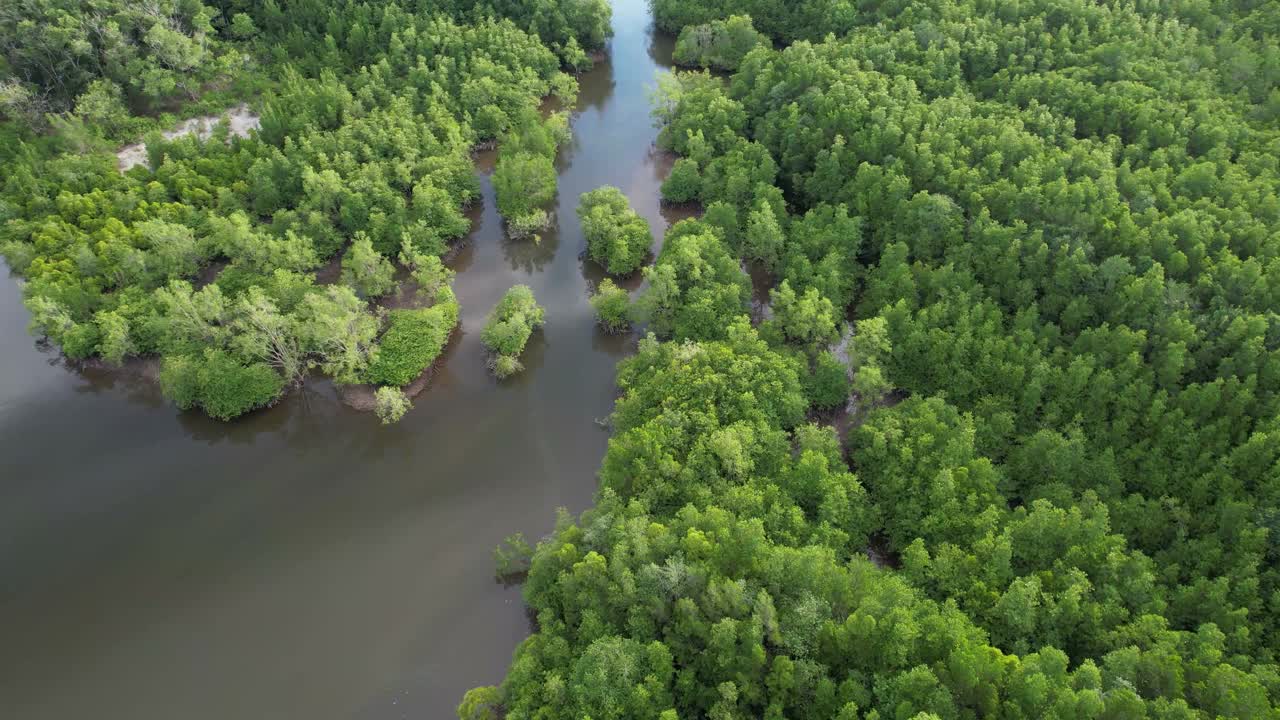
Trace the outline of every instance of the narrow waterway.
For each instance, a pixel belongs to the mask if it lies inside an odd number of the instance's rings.
[[[659,234],[666,225],[657,196],[668,163],[653,150],[646,90],[670,58],[670,41],[652,34],[645,0],[616,0],[610,58],[582,77],[572,145],[561,154],[557,226],[537,245],[505,241],[487,178],[469,245],[455,258],[463,333],[411,414],[392,428],[344,406],[329,383],[315,381],[269,410],[227,425],[169,407],[151,381],[117,372],[74,370],[31,343],[16,279],[0,277],[0,696],[4,717],[29,719],[448,718],[467,687],[499,681],[528,626],[517,588],[503,588],[492,580],[491,548],[515,530],[535,539],[551,529],[559,505],[578,512],[590,503],[607,435],[594,421],[611,411],[614,367],[633,342],[596,331],[586,297],[600,271],[579,256],[585,245],[574,211],[579,194],[605,183],[619,186]],[[487,374],[477,336],[487,310],[514,283],[528,283],[547,310],[548,326],[530,344],[522,375],[500,384]]]

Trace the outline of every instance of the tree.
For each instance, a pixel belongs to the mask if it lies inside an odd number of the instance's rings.
[[[652,331],[664,337],[707,339],[724,337],[726,321],[745,313],[750,292],[750,282],[737,263],[728,253],[718,236],[697,221],[685,221],[678,224],[669,232],[656,264],[644,272],[650,287],[637,299],[636,312],[641,320],[648,323]]]
[[[215,349],[206,349],[202,354],[166,356],[161,366],[160,381],[162,390],[180,409],[201,408],[212,417],[222,420],[229,420],[252,410],[273,403],[285,386],[284,380],[268,365],[260,362],[244,364],[226,352]]]
[[[545,324],[545,310],[536,303],[531,289],[524,285],[516,285],[509,289],[491,312],[481,334],[481,341],[490,353],[490,369],[501,379],[523,369],[518,359],[533,331]]]
[[[508,224],[508,234],[514,238],[530,236],[547,225],[548,217],[542,206],[550,202],[556,194],[556,174],[551,157],[528,152],[509,152],[503,151],[500,156],[493,175],[493,181],[499,211]]]
[[[166,287],[158,289],[154,295],[160,314],[157,324],[164,339],[163,344],[172,350],[194,350],[205,347],[217,347],[223,345],[227,336],[231,313],[228,302],[216,284],[207,286],[196,292],[187,281],[174,280]]]
[[[693,66],[731,71],[737,69],[745,55],[757,46],[768,46],[768,39],[754,29],[750,16],[734,15],[722,20],[715,20],[707,24],[685,26],[680,32],[674,49],[673,58],[676,64],[683,66]]]
[[[851,387],[846,365],[830,352],[823,352],[818,354],[814,360],[812,369],[805,383],[806,395],[814,408],[828,410],[843,407],[848,399]]]
[[[498,720],[501,716],[501,693],[497,687],[491,686],[484,686],[471,689],[465,693],[463,700],[457,709],[458,720]]]
[[[362,297],[367,298],[376,297],[387,294],[395,287],[394,268],[388,260],[374,249],[371,240],[361,232],[353,240],[342,261],[342,282],[352,288]]]
[[[305,296],[297,311],[298,330],[300,341],[310,354],[314,354],[316,364],[339,383],[359,383],[367,367],[379,330],[380,322],[350,289],[344,286],[330,286]]]
[[[632,272],[642,264],[652,242],[652,237],[648,222],[635,213],[620,190],[610,185],[582,194],[577,211],[588,243],[588,255],[612,274],[620,275]]]
[[[799,345],[813,355],[839,338],[836,312],[830,300],[820,295],[816,288],[809,287],[798,297],[789,281],[784,279],[778,287],[770,291],[773,320],[788,341]]]
[[[104,360],[113,365],[120,365],[125,357],[136,352],[136,345],[131,335],[129,321],[117,311],[101,311],[94,317],[99,331],[99,351]]]
[[[440,291],[451,283],[455,275],[454,271],[445,267],[439,256],[420,253],[409,241],[404,240],[398,259],[400,263],[410,269],[412,277],[417,284],[417,296],[426,303],[434,303]]]
[[[696,200],[699,194],[701,183],[700,171],[697,162],[689,158],[679,158],[675,162],[670,173],[661,186],[661,192],[663,200],[675,203],[683,203]]]
[[[98,79],[89,83],[84,92],[77,97],[75,103],[74,114],[109,137],[115,137],[129,124],[130,116],[119,85],[107,79]]]
[[[630,329],[630,299],[626,290],[617,286],[611,279],[605,277],[597,287],[597,291],[589,300],[596,315],[597,322],[606,332],[613,333],[625,332]]]
[[[864,407],[871,407],[880,400],[892,387],[885,375],[884,363],[888,361],[891,348],[887,324],[883,316],[858,321],[852,338],[851,367],[853,374],[853,389],[858,395]]]
[[[772,272],[777,268],[782,255],[785,239],[773,209],[766,201],[760,200],[748,216],[743,248],[743,254],[747,259],[759,262]]]
[[[231,326],[234,335],[232,345],[242,357],[265,362],[277,369],[287,385],[299,381],[304,370],[303,351],[298,339],[296,326],[293,320],[280,312],[273,300],[257,287],[253,287],[237,302],[236,317]]]
[[[397,388],[384,386],[378,388],[375,392],[375,413],[384,425],[391,424],[399,421],[412,408],[412,404],[403,391]]]

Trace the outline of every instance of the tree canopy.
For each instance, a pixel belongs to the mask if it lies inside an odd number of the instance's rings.
[[[495,178],[500,208],[518,227],[537,228],[555,191],[551,159],[568,134],[565,115],[542,118],[537,109],[545,96],[573,97],[577,82],[561,66],[579,66],[609,35],[609,7],[598,0],[471,4],[294,0],[77,4],[50,0],[23,0],[0,12],[0,110],[6,142],[0,143],[0,252],[22,277],[33,332],[52,341],[70,358],[100,357],[117,364],[137,355],[163,358],[163,389],[177,403],[225,419],[270,403],[314,368],[344,383],[405,384],[435,360],[456,323],[457,309],[440,256],[471,227],[462,210],[480,195],[471,149],[498,141],[502,156]],[[247,137],[232,135],[224,122],[209,137],[145,135],[147,162],[121,174],[106,148],[164,124],[141,113],[176,107],[190,113],[252,93],[261,126]],[[409,307],[386,314],[377,304],[398,289],[397,261],[420,289]],[[333,282],[325,263],[341,268]]]
[[[680,155],[663,197],[702,204],[704,217],[671,227],[636,308],[652,334],[618,370],[619,395],[595,509],[562,521],[534,553],[524,595],[539,621],[495,695],[509,718],[1274,718],[1278,716],[1280,469],[1275,260],[1280,232],[1276,6],[1256,3],[876,3],[653,0],[658,27],[681,35],[682,54],[696,65],[716,24],[745,13],[781,50],[761,42],[744,53],[729,79],[694,71],[659,80],[654,109],[662,146]],[[770,299],[750,326],[746,266],[761,271]],[[835,414],[835,427],[808,423]]]

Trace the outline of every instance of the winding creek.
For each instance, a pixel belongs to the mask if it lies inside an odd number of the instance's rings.
[[[610,58],[582,77],[572,144],[559,157],[558,225],[538,245],[505,241],[487,177],[469,243],[454,259],[463,328],[429,387],[403,422],[389,428],[341,403],[332,384],[315,380],[273,408],[228,425],[168,406],[152,382],[127,373],[71,368],[31,343],[16,279],[0,277],[0,694],[6,717],[30,719],[449,718],[466,688],[500,681],[516,645],[530,630],[517,589],[493,581],[491,550],[506,535],[520,530],[533,539],[550,531],[558,505],[578,512],[589,505],[607,436],[595,421],[611,411],[615,362],[628,352],[634,339],[609,337],[595,329],[587,296],[600,271],[579,256],[585,245],[574,211],[579,194],[603,184],[618,185],[659,235],[666,225],[657,194],[670,162],[655,151],[646,90],[670,59],[670,40],[652,34],[645,0],[616,0]],[[486,313],[513,283],[528,283],[547,310],[548,325],[529,345],[524,373],[500,385],[487,374],[478,337]]]

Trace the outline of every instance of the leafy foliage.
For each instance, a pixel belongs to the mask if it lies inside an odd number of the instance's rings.
[[[545,310],[536,303],[531,289],[524,285],[516,285],[509,289],[491,312],[481,334],[481,341],[490,353],[490,369],[501,379],[520,371],[522,367],[518,360],[533,332],[544,324]]]
[[[621,191],[615,187],[605,186],[582,194],[577,210],[588,245],[588,255],[611,274],[622,275],[632,272],[641,266],[652,242],[652,234],[648,222],[634,211]]]
[[[606,332],[613,333],[626,332],[630,327],[630,310],[631,306],[628,292],[615,284],[611,279],[605,277],[598,286],[596,292],[590,299],[591,306],[595,312],[597,322]]]
[[[509,718],[607,716],[662,718],[1276,717],[1278,693],[1277,467],[1274,258],[1280,188],[1273,72],[1241,73],[1275,52],[1275,9],[1257,4],[992,3],[872,3],[654,0],[658,26],[675,31],[744,13],[786,49],[750,49],[728,83],[701,72],[661,80],[654,98],[660,145],[684,156],[672,196],[696,195],[708,210],[702,221],[673,226],[638,304],[656,335],[619,368],[620,397],[595,509],[561,524],[536,550],[525,592],[540,629],[521,646],[500,693]],[[775,276],[774,315],[755,334],[739,316],[746,297],[730,291],[742,260],[758,261]],[[830,430],[799,424],[806,405],[840,406],[849,382],[857,403],[843,448]],[[849,370],[824,348],[850,314]],[[879,569],[862,557],[871,537],[901,570]],[[643,683],[596,669],[605,656],[613,669],[645,673]],[[645,687],[642,702],[620,688]]]
[[[768,45],[768,39],[755,29],[749,16],[734,15],[722,20],[715,20],[709,23],[685,26],[680,32],[674,50],[673,58],[676,64],[731,71],[736,70],[746,54],[759,45]]]
[[[375,413],[384,425],[391,424],[399,421],[412,407],[412,403],[403,391],[398,388],[384,386],[378,388],[375,392]]]
[[[560,58],[600,47],[608,33],[609,6],[599,2],[404,5],[390,2],[291,0],[123,4],[109,0],[88,5],[26,0],[0,11],[0,76],[0,100],[5,118],[0,191],[0,252],[23,278],[33,329],[77,359],[98,355],[116,363],[133,354],[188,358],[183,375],[196,377],[208,348],[246,368],[271,367],[286,388],[315,368],[347,383],[363,381],[380,334],[384,351],[374,374],[390,383],[434,356],[436,338],[408,340],[402,315],[384,316],[365,303],[395,289],[393,257],[410,269],[424,303],[437,303],[450,278],[438,257],[471,226],[462,211],[480,192],[470,153],[475,145],[500,138],[504,156],[537,157],[530,185],[499,196],[540,203],[554,194],[553,153],[568,136],[565,115],[542,119],[537,109],[544,95],[573,96],[577,83],[560,69]],[[148,163],[122,175],[102,138],[130,138],[160,122],[131,114],[186,96],[188,112],[259,89],[260,129],[249,137],[232,137],[223,124],[209,138],[145,136]],[[341,275],[336,286],[317,284],[315,273],[341,253]],[[44,138],[25,126],[48,110],[64,110]],[[185,404],[209,409],[190,393],[179,393]],[[546,219],[526,212],[532,228]],[[261,403],[226,403],[247,409]]]
[[[458,322],[459,306],[447,286],[436,304],[429,308],[415,309],[399,309],[389,312],[389,327],[379,340],[364,375],[367,383],[397,387],[404,386],[416,378],[439,357]]]

